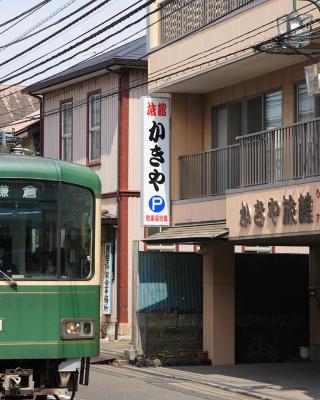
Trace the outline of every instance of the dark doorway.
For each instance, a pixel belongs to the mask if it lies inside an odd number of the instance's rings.
[[[269,254],[258,254],[236,254],[236,275],[235,279],[236,291],[236,363],[273,362],[277,362],[298,359],[299,353],[299,346],[309,346],[309,300],[307,294],[307,290],[309,279],[309,255]]]

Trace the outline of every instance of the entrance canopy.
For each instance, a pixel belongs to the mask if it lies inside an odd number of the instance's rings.
[[[199,224],[190,224],[180,225],[174,226],[146,238],[142,240],[148,244],[183,243],[198,243],[207,241],[215,239],[228,239],[228,229],[225,221],[216,221],[211,223]]]

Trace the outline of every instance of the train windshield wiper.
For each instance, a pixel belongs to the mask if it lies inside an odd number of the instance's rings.
[[[0,277],[4,278],[9,284],[10,286],[15,287],[17,286],[17,282],[12,278],[5,273],[0,269]]]

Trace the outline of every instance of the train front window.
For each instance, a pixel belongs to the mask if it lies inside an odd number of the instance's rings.
[[[0,270],[15,279],[47,280],[58,279],[85,279],[91,274],[92,242],[92,219],[93,199],[90,191],[76,186],[56,183],[35,181],[31,182],[5,180],[0,183]]]

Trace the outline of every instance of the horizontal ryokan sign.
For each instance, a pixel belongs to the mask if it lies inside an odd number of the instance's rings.
[[[276,187],[257,190],[251,190],[244,192],[228,193],[226,199],[227,225],[229,229],[229,237],[234,239],[253,238],[257,237],[302,235],[310,232],[320,232],[320,182],[306,182],[302,184],[291,185],[284,187]]]
[[[167,97],[161,97],[157,96],[153,97],[145,96],[142,100],[142,226],[166,226],[170,225],[170,99]]]

